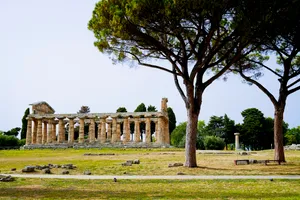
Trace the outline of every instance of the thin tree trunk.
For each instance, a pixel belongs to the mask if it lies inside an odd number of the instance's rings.
[[[274,147],[275,153],[274,158],[275,160],[279,160],[283,162],[285,162],[284,148],[283,143],[283,122],[284,106],[277,106],[279,107],[275,107],[274,120]]]
[[[185,166],[188,167],[197,167],[196,152],[196,145],[197,131],[197,127],[199,112],[197,113],[198,112],[195,113],[192,108],[188,108],[190,109],[187,109],[187,122],[186,133],[185,160]]]

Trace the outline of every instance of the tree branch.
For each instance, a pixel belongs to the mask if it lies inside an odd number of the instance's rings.
[[[288,95],[289,95],[299,90],[300,88],[300,86],[298,86],[288,91]]]
[[[289,88],[298,83],[299,81],[300,83],[300,78],[298,79],[292,83],[288,85],[287,84],[287,88]]]
[[[262,63],[260,63],[260,62],[248,59],[246,59],[250,62],[252,62],[257,64],[260,65],[268,70],[277,76],[281,78],[282,78],[282,75],[281,75],[272,69]]]
[[[239,73],[242,77],[243,78],[247,81],[253,84],[254,84],[266,94],[269,98],[273,104],[277,106],[278,104],[278,103],[274,96],[262,85],[258,82],[254,80],[249,77],[246,76],[242,71],[241,66],[238,72],[239,72]]]
[[[163,67],[151,64],[141,62],[139,58],[134,54],[128,51],[124,51],[124,52],[129,54],[135,57],[136,61],[137,60],[139,65],[142,65],[148,67],[162,70],[168,72],[172,74],[181,76],[180,72],[180,70],[178,74],[175,70],[175,73],[173,69],[172,71]]]
[[[186,104],[187,104],[187,100],[186,96],[183,91],[179,83],[178,78],[176,74],[176,73],[173,73],[174,79],[175,84],[179,92],[185,103]],[[174,72],[176,71],[174,66],[173,65],[173,70]]]

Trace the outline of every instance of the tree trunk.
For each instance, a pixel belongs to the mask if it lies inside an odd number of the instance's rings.
[[[283,162],[285,162],[284,148],[283,143],[283,122],[284,106],[277,106],[276,108],[275,106],[274,121],[274,149],[275,151],[274,160],[279,160]]]
[[[185,160],[185,166],[188,167],[197,167],[196,152],[196,145],[197,131],[197,127],[199,112],[195,112],[192,107],[188,108],[187,109],[187,122],[186,133]]]

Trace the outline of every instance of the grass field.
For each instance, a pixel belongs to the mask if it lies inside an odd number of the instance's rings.
[[[271,164],[266,166],[262,164],[241,165],[235,166],[232,160],[239,159],[272,159],[273,155],[273,151],[266,151],[254,152],[254,154],[244,156],[233,154],[197,154],[199,168],[191,168],[179,167],[169,168],[167,164],[177,162],[184,162],[184,149],[103,149],[99,150],[95,149],[81,149],[79,150],[71,149],[65,150],[10,150],[0,151],[0,173],[20,173],[22,168],[27,165],[65,164],[72,163],[78,167],[74,170],[70,170],[70,174],[82,174],[84,170],[89,170],[95,175],[124,175],[125,171],[127,175],[176,175],[179,171],[187,175],[300,175],[300,151],[286,151],[286,158],[287,162],[281,165]],[[15,182],[0,182],[0,199],[300,199],[300,180],[276,180],[272,181],[268,180],[118,180],[116,183],[111,180],[38,179],[16,178]],[[120,164],[131,159],[139,159],[141,163],[138,165],[126,166]],[[85,153],[100,154],[115,154],[113,155],[89,156],[84,156]],[[51,169],[53,174],[61,174],[62,168]],[[11,168],[17,168],[17,171],[11,172]],[[39,170],[35,173],[42,173]]]
[[[122,180],[115,182],[108,180],[66,180],[44,179],[18,179],[14,182],[4,183],[0,183],[0,199],[300,199],[300,180],[275,180],[274,181],[264,180],[205,180]]]
[[[184,149],[103,149],[99,150],[95,149],[83,149],[77,150],[73,149],[59,150],[10,150],[0,151],[0,173],[12,173],[10,168],[17,168],[16,173],[21,173],[21,169],[28,165],[65,164],[72,163],[78,167],[74,170],[70,170],[70,174],[82,174],[84,170],[90,170],[95,175],[122,175],[125,173],[128,175],[175,175],[179,172],[189,175],[300,175],[300,151],[286,151],[286,158],[287,162],[281,165],[271,164],[266,166],[262,164],[240,165],[234,165],[234,159],[273,159],[273,151],[258,151],[251,155],[245,155],[245,156],[233,154],[219,155],[221,154],[197,154],[198,168],[175,167],[171,168],[167,167],[169,163],[180,162],[184,163]],[[128,160],[139,159],[141,163],[137,165],[125,167],[120,164]],[[112,153],[116,155],[89,156],[84,156],[85,153],[102,154],[108,154]],[[60,174],[63,169],[52,169],[52,173],[56,174]],[[40,173],[38,170],[36,173]]]

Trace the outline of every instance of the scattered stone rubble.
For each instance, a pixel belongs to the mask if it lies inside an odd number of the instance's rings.
[[[174,164],[171,163],[167,166],[170,167],[176,167],[183,166],[183,163],[172,163]]]
[[[136,160],[128,160],[124,163],[122,163],[122,166],[132,166],[132,164],[140,164],[140,160],[138,159],[134,159]]]
[[[22,169],[22,172],[26,173],[31,172],[35,172],[36,170],[40,170],[42,173],[47,174],[51,174],[51,169],[56,168],[69,169],[73,169],[78,168],[75,165],[71,164],[66,164],[62,165],[56,164],[50,164],[46,165],[41,165],[31,166],[27,166]],[[69,174],[69,171],[65,170],[64,171],[63,169],[62,174]]]
[[[95,153],[85,153],[84,156],[102,156],[115,155],[114,153],[101,153],[97,154]]]
[[[92,174],[89,170],[85,170],[83,174],[86,175],[91,175]]]
[[[14,178],[9,175],[8,176],[0,175],[0,182],[9,182],[14,181]]]
[[[294,144],[286,146],[283,148],[286,150],[300,150],[300,144]]]

